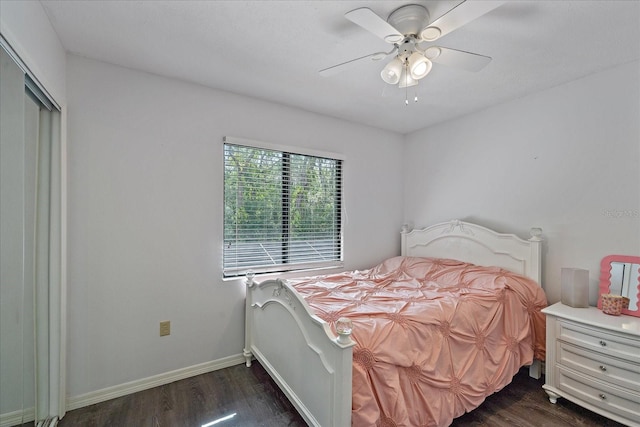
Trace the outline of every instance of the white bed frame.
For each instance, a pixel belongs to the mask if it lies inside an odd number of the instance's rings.
[[[348,337],[337,337],[330,329],[328,324],[314,314],[304,300],[286,281],[279,279],[258,283],[253,280],[253,275],[248,275],[247,280],[245,340],[244,354],[247,367],[256,358],[279,386],[309,425],[328,427],[351,426],[352,380],[352,348],[355,343]],[[537,283],[541,284],[541,229],[532,227],[530,240],[524,240],[512,234],[502,234],[481,226],[456,220],[421,229],[410,231],[405,225],[401,234],[401,255],[408,256],[450,258],[487,266],[498,266],[534,279]],[[536,360],[530,368],[530,376],[540,378],[540,361]]]

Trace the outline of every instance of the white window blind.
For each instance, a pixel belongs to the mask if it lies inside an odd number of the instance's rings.
[[[257,273],[337,266],[342,263],[342,160],[232,143],[225,139],[224,152],[224,231],[223,269],[225,276],[236,276],[245,274],[250,270]]]

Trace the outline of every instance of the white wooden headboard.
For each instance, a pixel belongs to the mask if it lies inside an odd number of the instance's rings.
[[[527,241],[512,234],[502,234],[479,225],[457,220],[438,224],[422,229],[411,230],[404,226],[401,235],[401,255],[406,256],[449,258],[484,266],[498,266],[513,272],[524,275],[534,280],[541,285],[541,262],[542,230],[538,228],[531,228],[531,236]]]

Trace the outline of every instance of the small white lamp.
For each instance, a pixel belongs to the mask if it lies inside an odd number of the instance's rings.
[[[585,308],[589,306],[589,271],[584,269],[572,268],[561,268],[561,303],[572,307],[581,308]]]

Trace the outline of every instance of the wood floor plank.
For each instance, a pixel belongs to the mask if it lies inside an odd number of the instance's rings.
[[[200,427],[225,417],[233,415],[230,419],[217,423],[214,427],[305,427],[306,423],[262,367],[256,362],[249,368],[239,365],[197,376],[68,412],[58,425],[64,427]],[[522,369],[514,378],[513,382],[497,393],[488,397],[479,408],[454,420],[452,426],[459,427],[483,426],[503,427],[622,427],[622,425],[593,413],[563,399],[559,399],[557,404],[551,404],[542,388],[543,381],[530,378],[527,369]]]

